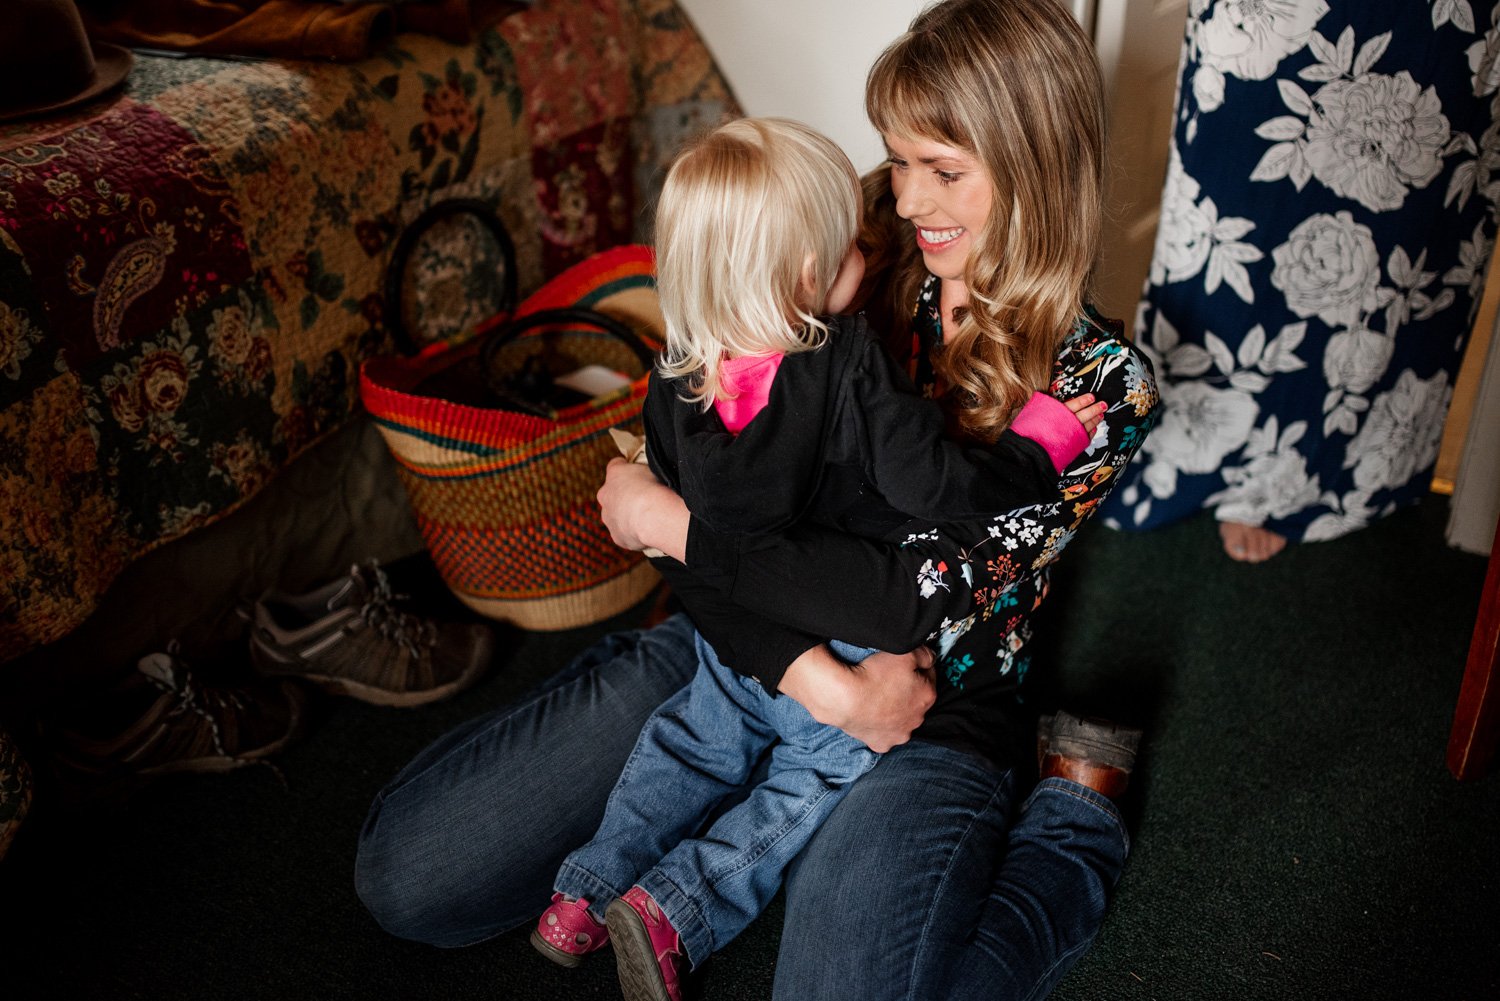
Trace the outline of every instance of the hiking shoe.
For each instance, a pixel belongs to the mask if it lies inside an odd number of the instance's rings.
[[[614,946],[620,984],[625,1001],[682,1001],[682,978],[688,963],[678,934],[655,900],[641,886],[633,886],[624,896],[611,902],[606,912],[606,920]]]
[[[374,563],[352,567],[350,574],[307,594],[294,595],[272,590],[243,612],[251,624],[250,653],[257,670],[268,676],[300,677],[327,691],[380,705],[410,707],[446,698],[475,682],[490,665],[493,644],[489,626],[477,623],[441,623],[399,609],[385,572]]]
[[[606,946],[609,940],[609,928],[594,919],[588,911],[589,901],[583,898],[572,898],[560,893],[554,893],[551,904],[543,913],[530,937],[531,944],[543,955],[559,965],[571,968],[579,966],[583,957]]]
[[[259,681],[237,686],[212,686],[200,683],[172,643],[166,653],[152,653],[140,659],[135,673],[108,694],[76,705],[52,728],[56,761],[70,772],[69,779],[105,781],[129,777],[148,778],[179,772],[220,772],[266,761],[301,734],[306,693],[291,680]]]

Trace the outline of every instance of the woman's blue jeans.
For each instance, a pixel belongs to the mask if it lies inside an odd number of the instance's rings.
[[[786,923],[775,978],[775,997],[784,1001],[827,999],[1027,999],[1044,997],[1093,941],[1129,843],[1115,806],[1089,789],[1058,779],[1046,779],[1020,804],[1014,776],[957,750],[915,741],[892,750],[852,787],[786,873]],[[692,678],[698,663],[691,622],[678,616],[649,631],[611,635],[522,702],[462,725],[423,751],[377,796],[362,831],[355,873],[359,897],[381,925],[397,936],[442,946],[464,946],[535,921],[550,896],[552,880],[567,853],[595,834],[611,791],[643,725],[658,705]]]

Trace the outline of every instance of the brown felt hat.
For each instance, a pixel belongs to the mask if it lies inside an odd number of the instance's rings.
[[[4,0],[0,15],[0,122],[56,112],[91,99],[121,85],[133,64],[130,50],[107,43],[90,41],[74,0]]]

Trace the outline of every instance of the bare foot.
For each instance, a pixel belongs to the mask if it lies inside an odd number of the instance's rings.
[[[1263,562],[1283,550],[1288,543],[1285,537],[1258,526],[1226,521],[1219,524],[1219,529],[1226,553],[1234,560],[1251,563]]]

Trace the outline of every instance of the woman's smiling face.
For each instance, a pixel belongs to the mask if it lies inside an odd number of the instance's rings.
[[[958,148],[927,139],[904,139],[891,135],[883,136],[891,164],[890,179],[898,216],[914,224],[916,240],[928,272],[946,281],[961,281],[970,252],[988,220],[994,199],[991,181],[975,156]]]

